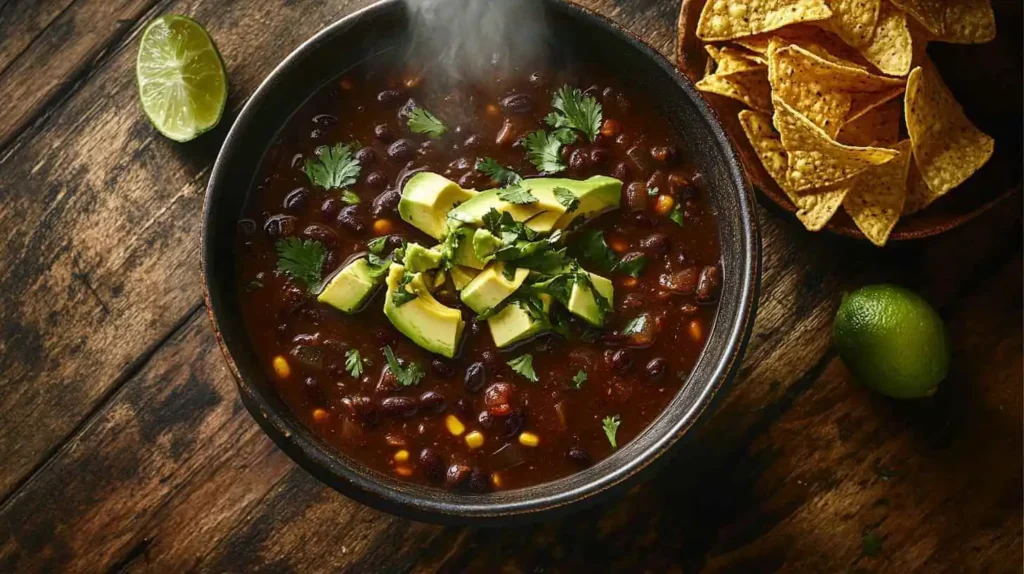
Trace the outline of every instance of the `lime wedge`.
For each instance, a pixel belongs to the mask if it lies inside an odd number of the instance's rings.
[[[143,110],[155,128],[170,139],[180,142],[186,142],[211,129],[220,121],[226,103],[228,86],[223,62],[210,36],[202,26],[190,18],[177,15],[164,15],[155,19],[147,25],[139,47],[136,70],[139,93]]]

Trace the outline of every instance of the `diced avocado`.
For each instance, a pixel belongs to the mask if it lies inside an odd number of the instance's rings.
[[[461,300],[476,313],[483,313],[500,303],[522,285],[529,274],[529,270],[520,268],[516,269],[513,280],[506,279],[504,272],[504,264],[500,262],[492,262],[461,291]]]
[[[475,196],[478,192],[463,189],[457,184],[440,175],[430,172],[419,172],[406,182],[398,208],[401,218],[437,240],[443,239],[447,233],[447,214],[457,202],[466,202]]]
[[[563,214],[554,225],[554,229],[565,229],[577,217],[593,218],[602,213],[619,207],[621,199],[622,182],[614,178],[603,176],[594,176],[588,179],[580,181],[570,180],[563,180],[561,186],[572,192],[580,202],[576,210]]]
[[[403,263],[406,269],[411,272],[422,272],[434,269],[440,266],[442,255],[440,251],[435,249],[429,249],[417,243],[411,242],[406,245]]]
[[[457,291],[461,291],[479,274],[479,270],[459,265],[453,265],[449,271],[450,276]]]
[[[479,270],[485,267],[486,263],[477,258],[474,251],[472,238],[474,234],[474,229],[467,227],[452,229],[446,240],[456,242],[452,259],[455,264]]]
[[[381,282],[384,276],[374,277],[370,266],[365,258],[360,258],[348,264],[330,280],[318,296],[318,301],[332,306],[346,313],[353,313],[360,309]]]
[[[502,240],[485,229],[478,229],[473,233],[472,244],[474,253],[478,260],[486,262],[502,245]]]
[[[553,178],[535,178],[521,181],[520,186],[529,191],[538,200],[529,204],[513,204],[502,200],[499,196],[500,188],[484,191],[449,212],[448,217],[460,223],[478,227],[482,224],[484,215],[492,209],[510,214],[515,221],[525,222],[526,226],[538,232],[545,233],[551,231],[560,217],[565,213],[566,209],[555,197],[553,189],[559,185],[551,182],[568,182],[573,181]]]
[[[589,286],[576,282],[572,289],[568,304],[568,310],[594,326],[603,326],[605,316],[597,302]],[[597,292],[607,300],[609,304],[613,303],[614,288],[612,282],[606,278],[592,273],[586,273]]]
[[[451,358],[456,354],[465,324],[459,310],[447,307],[438,302],[429,292],[422,273],[415,274],[405,287],[407,291],[415,293],[417,297],[399,306],[394,305],[393,297],[405,272],[403,265],[392,264],[386,280],[387,290],[384,306],[384,313],[395,327],[419,346],[431,352]]]
[[[550,324],[547,320],[533,317],[528,311],[523,304],[518,301],[513,301],[487,320],[491,334],[496,346],[502,348],[529,338],[550,329]],[[550,296],[540,295],[546,313],[550,308],[551,300]]]

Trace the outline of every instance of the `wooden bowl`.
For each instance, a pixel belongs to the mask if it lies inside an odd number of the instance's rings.
[[[975,45],[929,43],[928,52],[970,119],[996,142],[994,154],[988,163],[961,186],[951,191],[924,210],[900,219],[890,236],[890,240],[920,239],[940,234],[967,222],[995,206],[1021,189],[1022,126],[1021,35],[1022,7],[1018,0],[994,0],[998,36],[993,42]],[[749,178],[762,195],[787,212],[795,214],[796,208],[765,170],[742,130],[737,115],[745,107],[737,101],[713,94],[701,93],[715,110],[740,155]],[[682,72],[694,82],[703,77],[707,58],[703,42],[696,37],[697,22],[706,0],[684,0],[679,15],[677,41],[677,64]],[[841,209],[825,227],[828,231],[855,238],[866,239],[847,214]]]

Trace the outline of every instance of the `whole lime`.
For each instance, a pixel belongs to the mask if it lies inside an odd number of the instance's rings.
[[[834,324],[834,342],[842,361],[861,383],[878,392],[894,398],[917,398],[932,395],[947,374],[949,363],[949,351],[943,322],[936,311],[919,295],[904,288],[883,284],[864,287],[845,296],[838,310]]]

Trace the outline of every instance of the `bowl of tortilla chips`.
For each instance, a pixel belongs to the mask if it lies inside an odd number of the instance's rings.
[[[767,198],[791,213],[810,231],[827,230],[885,245],[888,241],[929,237],[963,224],[1021,189],[1021,3],[1016,0],[987,0],[684,0],[679,17],[678,65],[714,107],[738,149],[749,177]]]

